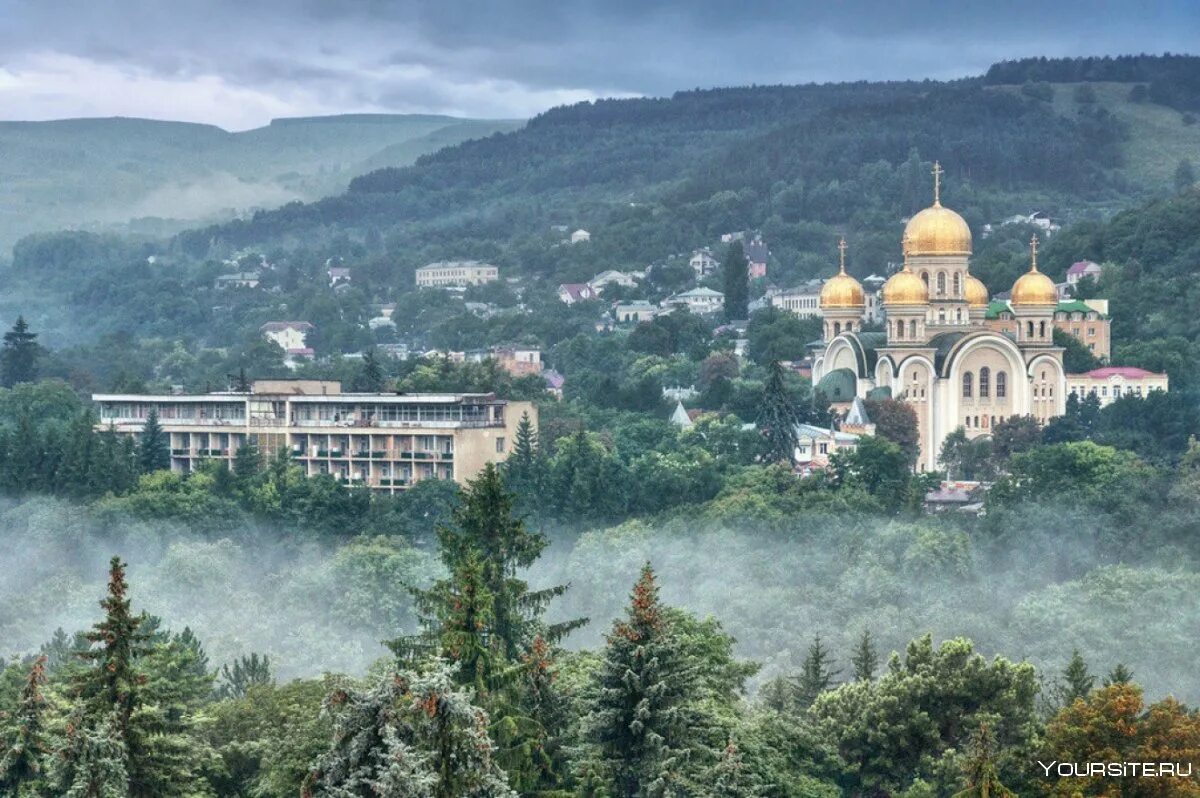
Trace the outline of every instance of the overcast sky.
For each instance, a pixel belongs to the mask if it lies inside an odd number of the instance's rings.
[[[1030,55],[1079,55],[1200,51],[1200,0],[1141,2],[1137,0],[872,0],[577,0],[394,2],[379,0],[86,0],[0,0],[0,119],[34,119],[120,115],[207,122],[236,130],[263,125],[273,117],[351,112],[426,112],[519,119],[560,104],[607,96],[659,95],[696,87],[867,79],[948,78],[979,74],[993,61]]]

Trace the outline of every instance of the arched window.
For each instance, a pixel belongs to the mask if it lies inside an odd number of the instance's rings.
[[[841,331],[841,327],[840,322],[834,322],[834,336],[838,335]]]
[[[982,398],[988,398],[990,395],[990,370],[987,366],[980,368],[979,377],[979,396]]]
[[[964,372],[962,379],[962,394],[963,398],[971,398],[973,394],[973,374],[970,372]]]
[[[896,331],[896,339],[904,339],[904,323],[902,320],[898,320],[895,325]]]
[[[1046,324],[1044,320],[1039,323],[1039,337],[1045,338],[1046,332]]]
[[[910,338],[915,339],[917,338],[917,321],[914,319],[909,321],[909,326]]]
[[[852,322],[847,322],[846,325],[846,331],[848,332],[853,330],[853,326]]]
[[[944,272],[940,272],[937,274],[936,285],[937,295],[941,296],[945,295],[946,287],[946,276]]]
[[[961,308],[956,308],[955,313],[955,319],[956,323],[961,323],[962,319],[962,315]]]
[[[928,272],[922,270],[921,274],[921,278],[925,284],[927,291],[929,286],[929,277]]]
[[[961,275],[956,272],[953,276],[953,295],[957,297],[961,296]]]
[[[1034,336],[1034,325],[1032,321],[1027,321],[1027,337],[1031,340]]]
[[[945,324],[946,320],[946,314],[944,309],[939,310],[938,317],[939,324]]]
[[[995,392],[998,399],[1006,398],[1007,386],[1007,379],[1006,372],[1002,371],[998,371],[996,375],[996,390]]]

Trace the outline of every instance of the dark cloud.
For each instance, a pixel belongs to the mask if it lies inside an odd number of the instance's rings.
[[[732,2],[728,0],[578,0],[385,2],[381,0],[217,0],[163,3],[156,0],[39,3],[0,0],[0,113],[7,117],[69,114],[73,100],[84,113],[139,113],[158,116],[162,95],[177,96],[181,107],[213,115],[208,121],[237,126],[266,122],[262,115],[370,110],[446,112],[486,116],[524,116],[556,103],[609,95],[660,94],[701,86],[867,79],[946,78],[979,73],[994,61],[1028,55],[1068,55],[1187,51],[1200,36],[1200,12],[1194,2],[1117,2],[1113,0],[1021,0],[950,4],[942,0],[845,0]]]

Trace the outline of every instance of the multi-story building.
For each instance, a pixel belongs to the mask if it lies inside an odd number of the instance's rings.
[[[1124,396],[1132,395],[1143,397],[1156,390],[1169,391],[1168,374],[1158,373],[1135,367],[1107,366],[1081,374],[1067,374],[1067,384],[1069,393],[1075,394],[1078,399],[1082,399],[1092,393],[1097,397],[1101,406],[1107,405]]]
[[[1107,313],[1107,300],[1082,300],[1057,301],[1053,315],[1053,324],[1056,329],[1070,334],[1084,344],[1091,353],[1104,362],[1108,362],[1111,354],[1111,320]],[[993,300],[989,305],[985,318],[985,324],[992,329],[1015,336],[1019,325],[1014,310],[1009,300]]]
[[[498,267],[473,260],[464,261],[444,261],[432,263],[416,269],[415,275],[417,287],[465,287],[469,285],[478,285],[496,281],[499,277]]]
[[[689,260],[689,265],[693,270],[697,279],[703,278],[716,270],[719,264],[717,260],[710,249],[705,248],[694,251]]]
[[[521,417],[527,413],[536,426],[538,409],[532,402],[499,400],[492,394],[431,394],[345,393],[337,381],[297,380],[256,380],[249,393],[219,392],[194,395],[95,394],[100,428],[114,427],[119,434],[139,435],[152,408],[170,440],[172,470],[187,473],[209,458],[230,463],[247,440],[253,440],[265,457],[286,450],[307,475],[329,474],[346,483],[389,492],[400,491],[424,479],[451,479],[461,483],[476,476],[487,463],[503,461],[511,448]]]
[[[822,315],[819,303],[821,290],[824,280],[814,279],[793,288],[780,291],[769,296],[769,303],[773,307],[789,311],[802,318],[816,318]]]
[[[693,313],[702,315],[720,312],[724,306],[724,294],[706,287],[699,287],[668,297],[663,303],[663,307],[679,306],[686,307]]]

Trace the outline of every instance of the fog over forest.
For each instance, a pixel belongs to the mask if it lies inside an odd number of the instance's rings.
[[[591,623],[567,639],[568,648],[597,647],[623,607],[641,564],[649,560],[660,573],[664,600],[717,619],[738,639],[737,654],[763,664],[758,681],[797,670],[814,635],[819,634],[846,673],[851,649],[866,628],[886,653],[929,631],[938,640],[965,635],[983,654],[1030,660],[1047,674],[1059,671],[1074,647],[1101,673],[1121,662],[1131,667],[1150,697],[1171,694],[1187,702],[1200,699],[1191,635],[1200,615],[1193,597],[1200,588],[1200,575],[1165,556],[1138,566],[1104,564],[1093,542],[1114,535],[1100,519],[1077,513],[1024,508],[1004,539],[947,524],[801,515],[781,525],[670,521],[659,527],[642,520],[573,535],[549,533],[553,543],[528,576],[534,586],[570,582],[569,593],[551,606],[550,618],[590,617]],[[159,616],[172,630],[190,626],[202,640],[215,667],[251,652],[268,653],[283,679],[335,671],[359,674],[388,653],[379,641],[417,630],[408,584],[425,586],[444,572],[434,553],[412,547],[401,537],[355,539],[340,546],[290,540],[263,529],[248,529],[238,538],[210,538],[171,524],[93,517],[65,501],[38,499],[8,506],[0,517],[0,646],[5,654],[33,653],[60,626],[69,633],[87,628],[98,618],[109,556],[128,558],[133,608]]]

